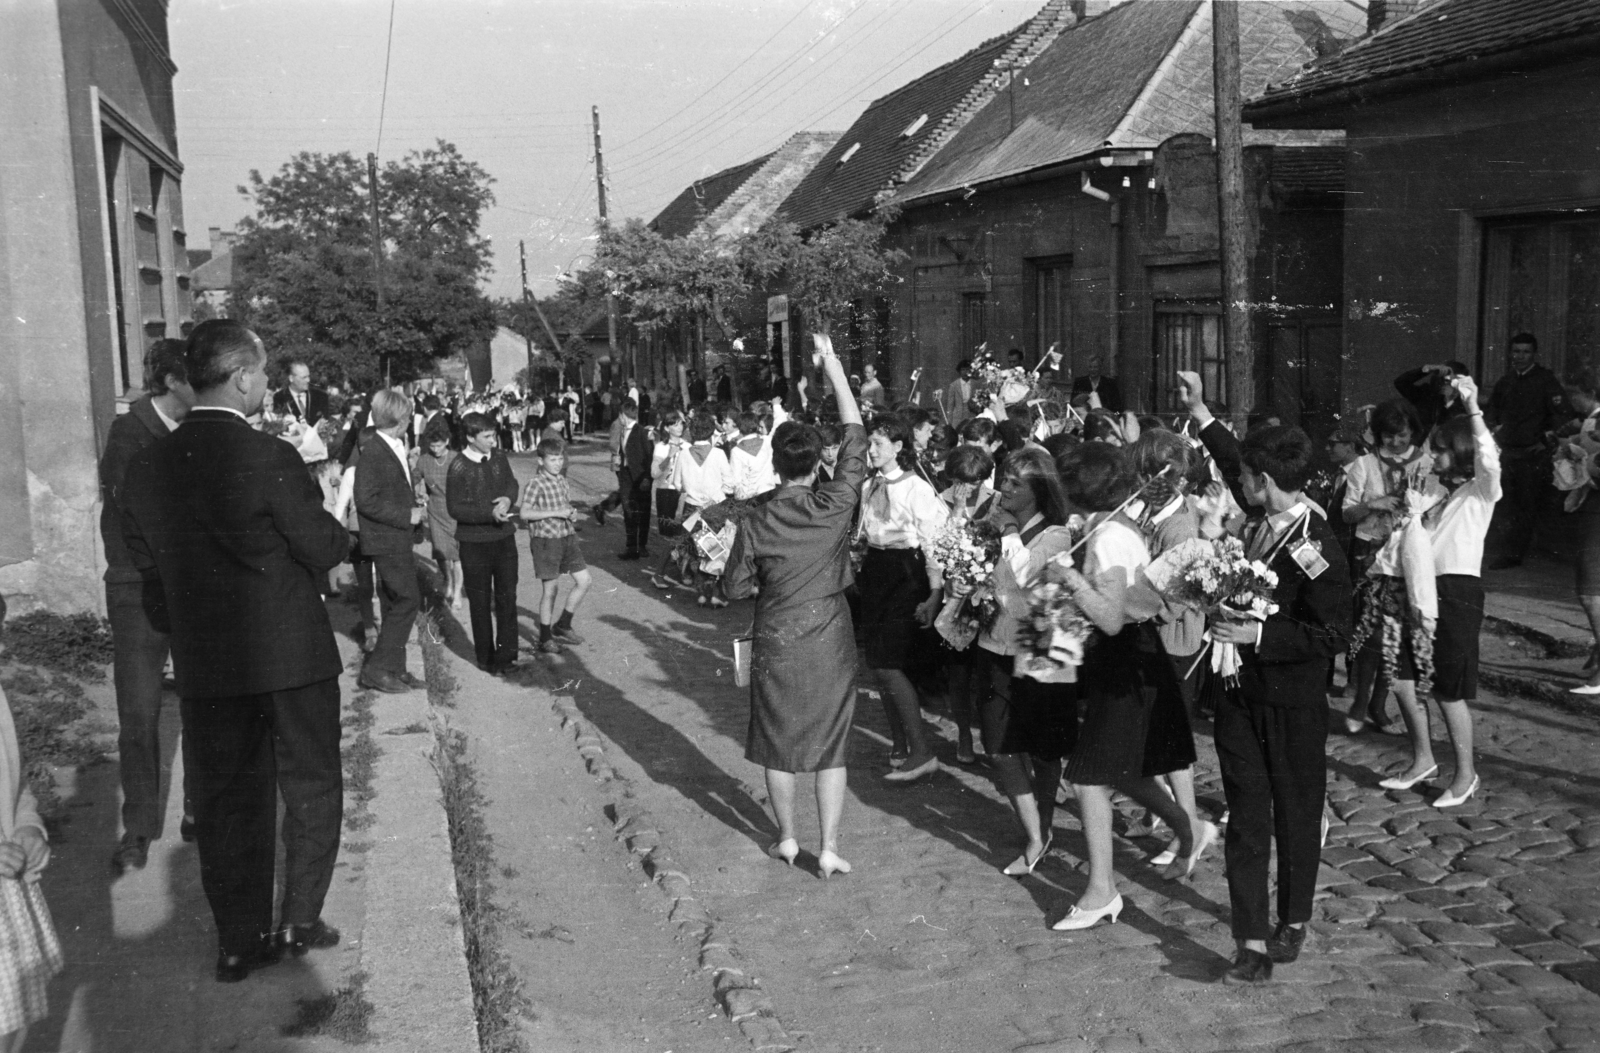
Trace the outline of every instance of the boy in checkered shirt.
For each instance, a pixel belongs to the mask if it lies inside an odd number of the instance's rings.
[[[572,505],[567,481],[564,475],[566,458],[565,445],[560,438],[548,437],[539,442],[535,450],[538,469],[521,494],[520,518],[528,524],[532,557],[536,574],[542,585],[539,613],[540,652],[551,654],[560,653],[563,644],[580,644],[583,639],[572,630],[572,617],[589,589],[591,578],[572,524],[579,515]],[[557,581],[562,574],[571,574],[573,582],[560,617],[551,623],[556,611]]]

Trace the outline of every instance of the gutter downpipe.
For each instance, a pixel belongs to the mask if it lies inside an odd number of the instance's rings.
[[[1122,364],[1120,360],[1120,265],[1122,229],[1121,202],[1113,199],[1111,194],[1094,186],[1090,180],[1090,173],[1086,170],[1081,173],[1080,188],[1084,194],[1109,204],[1109,223],[1110,231],[1108,279],[1108,336],[1107,357],[1111,366],[1117,370],[1117,376],[1122,375]]]

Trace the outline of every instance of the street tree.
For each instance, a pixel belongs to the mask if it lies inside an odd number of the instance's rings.
[[[234,250],[234,281],[229,312],[260,334],[277,361],[303,357],[321,381],[368,387],[381,382],[385,366],[395,383],[430,372],[436,359],[459,353],[494,333],[494,310],[480,288],[490,266],[490,246],[478,230],[483,211],[493,203],[490,175],[447,142],[387,163],[379,170],[378,189],[383,244],[381,312],[373,264],[370,191],[365,164],[349,153],[299,153],[268,178],[253,170],[240,193],[252,201],[256,213],[242,222]]]

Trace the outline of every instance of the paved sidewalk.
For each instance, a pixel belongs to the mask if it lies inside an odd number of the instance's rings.
[[[745,970],[759,976],[786,1032],[806,1050],[1133,1050],[1600,1050],[1600,762],[1593,716],[1487,694],[1477,708],[1483,791],[1465,807],[1443,813],[1430,805],[1444,782],[1402,794],[1381,791],[1376,782],[1407,759],[1402,739],[1335,736],[1330,742],[1332,828],[1320,878],[1317,917],[1305,957],[1264,988],[1238,989],[1215,983],[1232,950],[1220,854],[1210,857],[1190,884],[1163,883],[1143,861],[1160,842],[1118,839],[1118,871],[1129,906],[1120,924],[1068,936],[1047,929],[1082,890],[1083,841],[1069,809],[1057,814],[1054,850],[1033,878],[1014,882],[996,872],[1020,847],[1008,808],[988,777],[952,767],[911,788],[882,783],[886,737],[880,705],[866,696],[858,704],[842,850],[856,872],[825,883],[764,856],[773,833],[758,770],[742,758],[748,694],[733,687],[727,642],[750,622],[747,604],[706,612],[680,592],[659,593],[644,586],[638,565],[613,561],[620,530],[586,533],[586,550],[599,568],[586,645],[567,654],[544,682],[605,739],[608,762],[626,777],[699,901],[740,949]],[[1220,810],[1214,755],[1202,733],[1200,785],[1204,808]],[[602,467],[580,453],[572,475],[598,492],[605,484]],[[815,842],[814,820],[801,807],[803,847]],[[954,753],[946,727],[941,756]]]

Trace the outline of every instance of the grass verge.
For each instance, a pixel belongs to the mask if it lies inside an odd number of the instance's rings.
[[[109,622],[105,619],[89,613],[63,615],[44,610],[37,610],[5,622],[4,635],[8,658],[14,662],[39,666],[85,680],[102,681],[105,677],[104,667],[113,660],[113,650]]]
[[[492,837],[482,817],[487,803],[465,758],[468,740],[463,732],[440,727],[433,761],[439,774],[449,830],[462,922],[465,951],[472,986],[480,1046],[483,1053],[527,1053],[517,1020],[532,1007],[522,993],[522,983],[500,945],[505,916],[493,900],[494,885],[491,878],[495,870]]]
[[[371,690],[362,690],[352,696],[348,715],[343,718],[342,725],[352,733],[352,739],[341,749],[344,773],[346,806],[344,824],[347,831],[354,833],[368,830],[377,820],[369,806],[375,795],[373,784],[375,765],[382,752],[375,742],[372,731],[375,721],[373,709],[375,696]],[[370,849],[370,842],[346,841],[343,846],[346,852],[360,854]]]
[[[352,1045],[365,1044],[371,1040],[370,1023],[376,1007],[365,997],[364,986],[367,976],[364,971],[353,974],[348,984],[331,993],[316,998],[299,1000],[298,1019],[280,1029],[284,1036],[298,1038],[327,1037]]]

